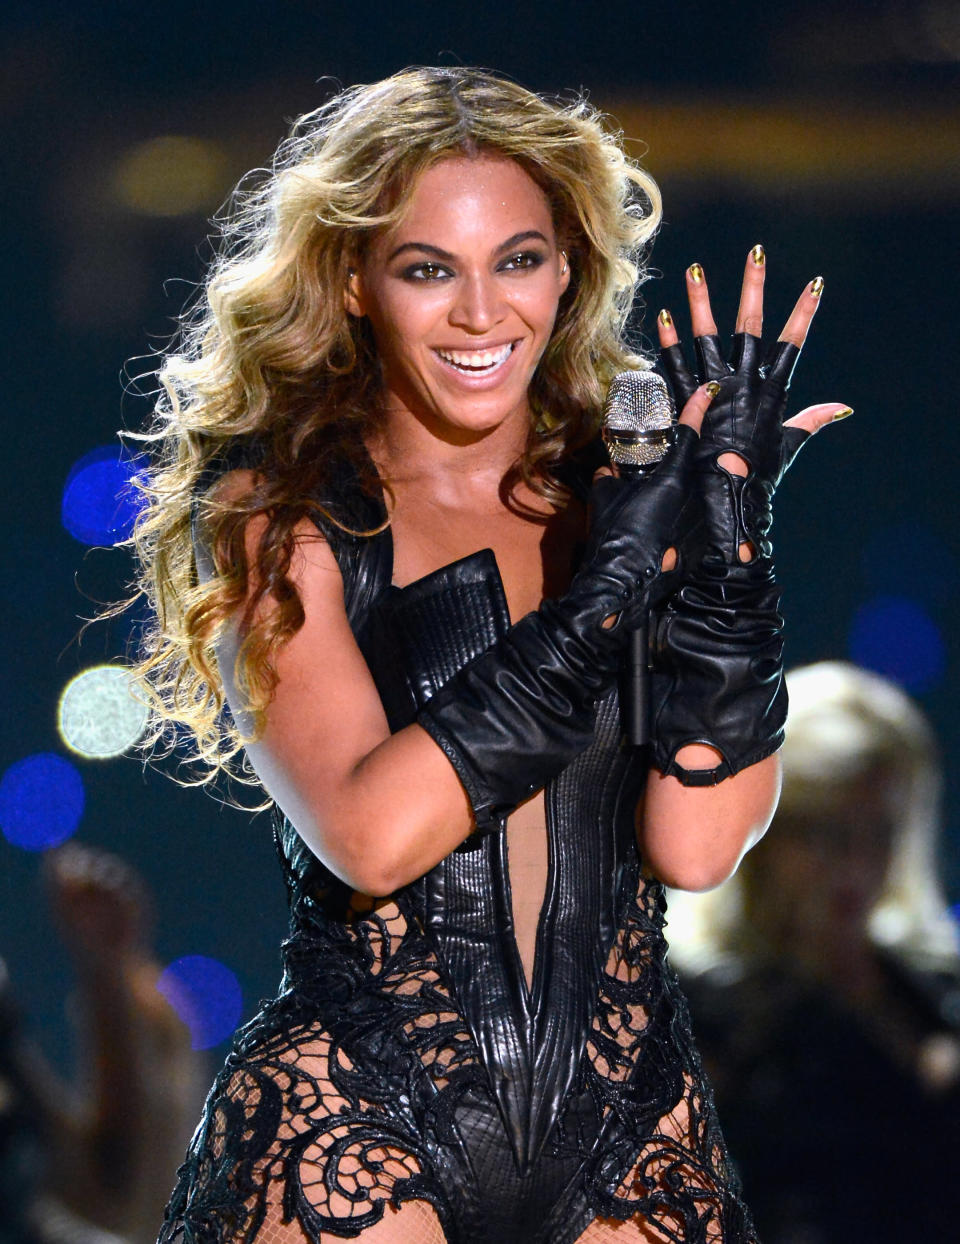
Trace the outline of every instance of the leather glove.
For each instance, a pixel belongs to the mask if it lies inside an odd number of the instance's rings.
[[[809,433],[783,425],[789,383],[800,351],[795,344],[778,342],[762,366],[760,339],[740,332],[734,336],[731,362],[724,361],[716,334],[696,338],[697,363],[701,381],[716,380],[720,386],[706,417],[696,455],[697,476],[705,507],[706,555],[659,617],[653,629],[653,764],[687,785],[712,785],[775,752],[782,743],[787,704],[782,655],[782,621],[771,553],[772,499],[780,480]],[[699,382],[688,368],[679,344],[663,350],[663,365],[679,403],[685,402]],[[676,763],[676,752],[689,743],[707,743],[721,753],[718,765],[708,770],[686,770]],[[721,454],[738,453],[747,464],[747,475],[733,474],[718,463]],[[740,546],[749,544],[754,556],[741,561]]]
[[[776,489],[809,433],[801,429],[783,427],[789,386],[801,349],[790,342],[776,342],[765,364],[761,365],[761,340],[749,333],[735,333],[730,363],[724,361],[717,335],[705,335],[694,339],[700,381],[688,369],[681,347],[675,344],[662,351],[662,363],[680,408],[700,384],[712,380],[720,385],[704,424],[697,454],[697,472],[704,498],[708,538],[707,557],[717,557],[728,565],[739,564],[739,545],[749,541],[759,557],[771,557],[772,500]],[[738,475],[721,468],[717,458],[728,452],[739,454],[747,463],[747,475]]]
[[[601,479],[593,487],[591,528],[583,559],[566,593],[518,621],[495,646],[460,670],[424,706],[417,719],[450,759],[471,800],[479,831],[501,828],[509,812],[541,788],[594,739],[596,703],[616,681],[633,625],[651,605],[662,602],[681,581],[688,561],[696,560],[702,535],[702,507],[692,476],[698,433],[681,424],[676,442],[653,475],[640,480]],[[661,569],[664,553],[672,547],[678,550],[677,564],[669,573]]]

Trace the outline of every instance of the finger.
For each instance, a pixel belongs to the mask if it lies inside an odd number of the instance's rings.
[[[685,404],[678,420],[678,424],[690,427],[699,435],[704,416],[711,402],[719,390],[719,386],[715,382],[711,381],[698,387]]]
[[[809,282],[797,302],[779,338],[783,342],[789,342],[799,347],[803,346],[811,323],[819,306],[824,286],[823,278],[819,276]]]
[[[657,327],[659,343],[663,350],[679,344],[679,338],[670,312],[665,308],[659,312],[657,319]]]
[[[734,371],[753,374],[758,370],[760,364],[761,346],[760,338],[748,332],[736,332],[733,337],[733,347],[731,355],[730,364]]]
[[[724,358],[719,338],[716,333],[696,336],[694,344],[697,361],[698,374],[703,380],[718,379],[729,374],[729,368]]]
[[[736,333],[748,333],[758,338],[762,335],[763,317],[763,293],[766,267],[765,254],[762,245],[758,244],[752,248],[746,262],[736,323]]]
[[[815,405],[806,408],[785,422],[783,426],[787,428],[797,428],[809,434],[813,434],[826,425],[830,423],[839,421],[850,416],[853,412],[852,408],[842,403],[835,402]]]
[[[717,327],[712,312],[708,290],[702,266],[698,263],[692,263],[686,272],[686,283],[694,337],[716,335]]]
[[[767,383],[772,386],[779,386],[784,394],[788,391],[795,368],[801,354],[801,347],[789,341],[782,340],[775,343],[769,356],[766,365]]]
[[[682,350],[678,343],[663,347],[660,360],[662,368],[671,387],[677,404],[682,405],[690,398],[697,388],[697,381],[688,366]]]

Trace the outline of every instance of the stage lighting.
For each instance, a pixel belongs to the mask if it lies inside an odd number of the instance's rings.
[[[27,850],[39,851],[54,847],[71,837],[78,827],[85,805],[85,794],[81,776],[73,764],[65,758],[53,753],[35,753],[11,765],[0,779],[0,830],[11,844]]]
[[[88,758],[103,759],[117,756],[135,745],[143,733],[148,720],[148,707],[142,691],[128,668],[122,665],[100,665],[86,669],[72,679],[65,687],[58,704],[57,725],[62,740],[71,751]]]
[[[856,612],[850,631],[848,648],[850,659],[895,681],[911,692],[918,694],[931,690],[943,677],[946,662],[945,645],[939,627],[922,606],[914,600],[891,596],[878,596],[862,605]]]
[[[129,538],[143,501],[135,486],[135,480],[146,468],[147,461],[144,455],[129,455],[118,445],[97,448],[80,458],[70,470],[62,495],[61,516],[63,525],[74,538],[87,545],[115,545]]]
[[[199,1050],[212,1048],[231,1034],[239,1023],[242,1011],[242,992],[235,974],[218,960],[202,955],[189,955],[177,959],[165,968],[158,979],[157,988],[170,1004],[190,1031],[192,1049]]]

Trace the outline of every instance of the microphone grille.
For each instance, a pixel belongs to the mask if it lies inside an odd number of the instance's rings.
[[[616,375],[610,384],[604,408],[603,435],[612,462],[619,466],[645,467],[654,465],[663,457],[674,438],[675,422],[673,403],[664,379],[653,371],[626,371]]]

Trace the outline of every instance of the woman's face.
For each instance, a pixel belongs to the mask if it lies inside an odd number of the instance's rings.
[[[542,191],[519,165],[506,157],[483,155],[475,158],[451,157],[431,167],[416,181],[403,222],[373,241],[350,285],[346,305],[353,315],[369,317],[382,364],[388,410],[407,410],[443,439],[470,441],[510,421],[529,426],[528,387],[552,332],[560,298],[571,278],[565,258],[558,250],[550,209]]]

